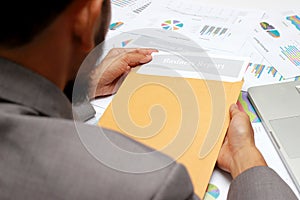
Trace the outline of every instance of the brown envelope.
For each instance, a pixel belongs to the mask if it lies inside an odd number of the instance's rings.
[[[228,82],[172,77],[157,76],[137,74],[135,68],[127,77],[99,122],[100,126],[120,132],[138,141],[164,153],[181,163],[185,165],[190,175],[197,195],[202,199],[204,195],[215,165],[229,122],[229,108],[231,104],[236,103],[242,87],[243,81],[237,82]]]

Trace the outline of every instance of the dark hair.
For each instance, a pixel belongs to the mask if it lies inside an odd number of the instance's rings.
[[[0,4],[0,46],[11,47],[11,48],[23,45],[29,42],[39,33],[43,30],[65,9],[73,0],[2,0]]]

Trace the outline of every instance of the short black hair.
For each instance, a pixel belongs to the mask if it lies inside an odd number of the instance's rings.
[[[11,48],[24,45],[31,41],[34,37],[47,27],[59,14],[67,8],[67,6],[74,0],[2,0],[0,4],[0,46],[11,47]]]

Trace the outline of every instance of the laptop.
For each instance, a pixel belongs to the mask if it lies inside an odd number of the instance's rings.
[[[285,82],[268,85],[252,87],[248,89],[248,97],[260,118],[275,147],[297,188],[300,193],[300,81],[296,81],[294,82]]]

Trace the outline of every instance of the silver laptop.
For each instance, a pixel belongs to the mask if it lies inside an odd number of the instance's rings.
[[[258,114],[273,143],[292,178],[299,192],[300,192],[300,81],[296,81],[294,82],[289,82],[253,87],[248,89],[248,97]]]

